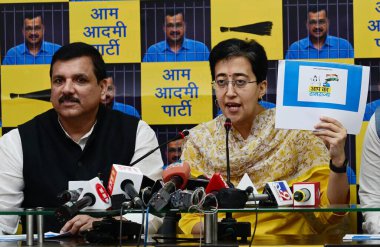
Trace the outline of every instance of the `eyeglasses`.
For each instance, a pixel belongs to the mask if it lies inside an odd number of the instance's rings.
[[[177,147],[179,148],[168,148],[168,152],[173,153],[181,153],[182,149],[181,151],[181,147]]]
[[[172,28],[178,29],[182,29],[183,27],[183,23],[167,23],[166,26],[166,28],[169,28],[174,29]]]
[[[255,83],[259,82],[256,80],[252,81],[240,80],[242,79],[237,80],[233,80],[229,81],[224,79],[217,79],[219,80],[214,80],[212,83],[215,89],[217,88],[219,89],[223,89],[227,88],[229,83],[230,83],[234,86],[233,87],[241,88],[240,89],[245,87],[248,83]]]
[[[33,26],[35,27],[31,26],[28,26],[24,28],[25,32],[40,31],[41,31],[42,27],[40,26]]]
[[[114,89],[114,86],[108,86],[107,88],[107,92],[111,92],[114,91],[115,87]]]
[[[327,21],[322,19],[323,20],[317,20],[319,21],[315,20],[309,20],[309,25],[324,25],[328,22]]]

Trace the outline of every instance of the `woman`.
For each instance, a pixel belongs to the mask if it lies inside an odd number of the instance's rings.
[[[231,182],[236,185],[247,172],[256,187],[261,192],[266,182],[272,181],[285,180],[291,185],[295,182],[321,182],[321,205],[348,203],[349,197],[349,187],[345,170],[347,163],[344,151],[346,136],[346,129],[337,121],[328,117],[320,117],[321,122],[316,125],[314,132],[298,130],[275,129],[275,109],[265,110],[258,102],[265,95],[267,87],[267,58],[264,48],[255,41],[244,41],[236,39],[230,39],[221,42],[212,49],[209,60],[217,102],[223,113],[210,122],[200,124],[191,130],[183,150],[182,159],[189,162],[194,176],[204,175],[209,176],[218,171],[226,178],[226,164],[225,143],[226,133],[224,126],[226,118],[230,118],[232,122],[232,128],[229,135],[229,142],[231,174]],[[321,233],[326,227],[342,218],[342,214],[328,213],[264,213],[259,215],[256,234],[304,234]],[[200,233],[203,225],[199,220],[199,216],[192,214],[186,214],[181,219],[180,226],[184,233]],[[255,218],[252,214],[242,213],[237,213],[232,216],[239,221],[250,222],[254,225]]]

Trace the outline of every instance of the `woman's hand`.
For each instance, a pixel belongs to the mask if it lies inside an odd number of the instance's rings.
[[[323,116],[319,118],[322,121],[314,126],[316,130],[314,133],[317,136],[322,139],[326,146],[329,150],[332,163],[337,167],[343,166],[344,162],[346,158],[344,149],[347,136],[347,131],[341,123],[335,119],[328,117]]]

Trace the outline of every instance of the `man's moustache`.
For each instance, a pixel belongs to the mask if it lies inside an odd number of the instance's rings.
[[[174,162],[179,160],[180,158],[180,156],[175,156],[171,158],[171,162]]]
[[[179,32],[175,32],[173,31],[169,33],[172,35],[180,35],[180,33]]]
[[[29,35],[29,38],[39,38],[39,35]]]
[[[66,101],[80,103],[80,100],[74,97],[66,95],[64,95],[59,98],[59,102],[60,104]]]

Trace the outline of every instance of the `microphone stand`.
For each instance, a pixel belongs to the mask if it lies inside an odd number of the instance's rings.
[[[189,131],[187,130],[183,130],[182,132],[178,132],[180,133],[175,137],[161,144],[155,148],[151,150],[147,153],[136,160],[134,162],[130,163],[130,166],[132,166],[136,164],[147,157],[158,149],[171,142],[176,140],[183,139],[189,134]]]
[[[234,188],[234,185],[231,183],[230,178],[230,162],[229,153],[228,138],[229,132],[232,126],[231,120],[228,117],[225,122],[224,126],[226,130],[226,158],[227,172],[226,170],[227,176],[227,184],[230,188]]]
[[[161,230],[163,235],[166,237],[173,237],[173,233],[175,233],[176,228],[178,220],[178,214],[168,212],[164,217],[164,222],[166,223],[166,227],[165,227]],[[189,135],[189,131],[185,129],[185,130],[182,131],[178,133],[178,135],[171,139],[161,144],[155,148],[151,150],[130,164],[130,166],[133,166],[153,153],[158,149],[171,142],[176,140],[183,139],[188,135]]]
[[[248,222],[237,222],[235,218],[232,217],[232,212],[226,212],[225,218],[223,218],[221,222],[218,222],[218,240],[228,240],[236,242],[237,241],[237,237],[241,237],[241,242],[247,242],[247,237],[251,235],[251,224]],[[232,126],[231,120],[227,117],[224,126],[226,130],[226,157],[227,171],[226,169],[227,177],[227,182],[226,182],[230,189],[234,189],[234,185],[230,182],[230,166],[229,153],[228,136]]]

